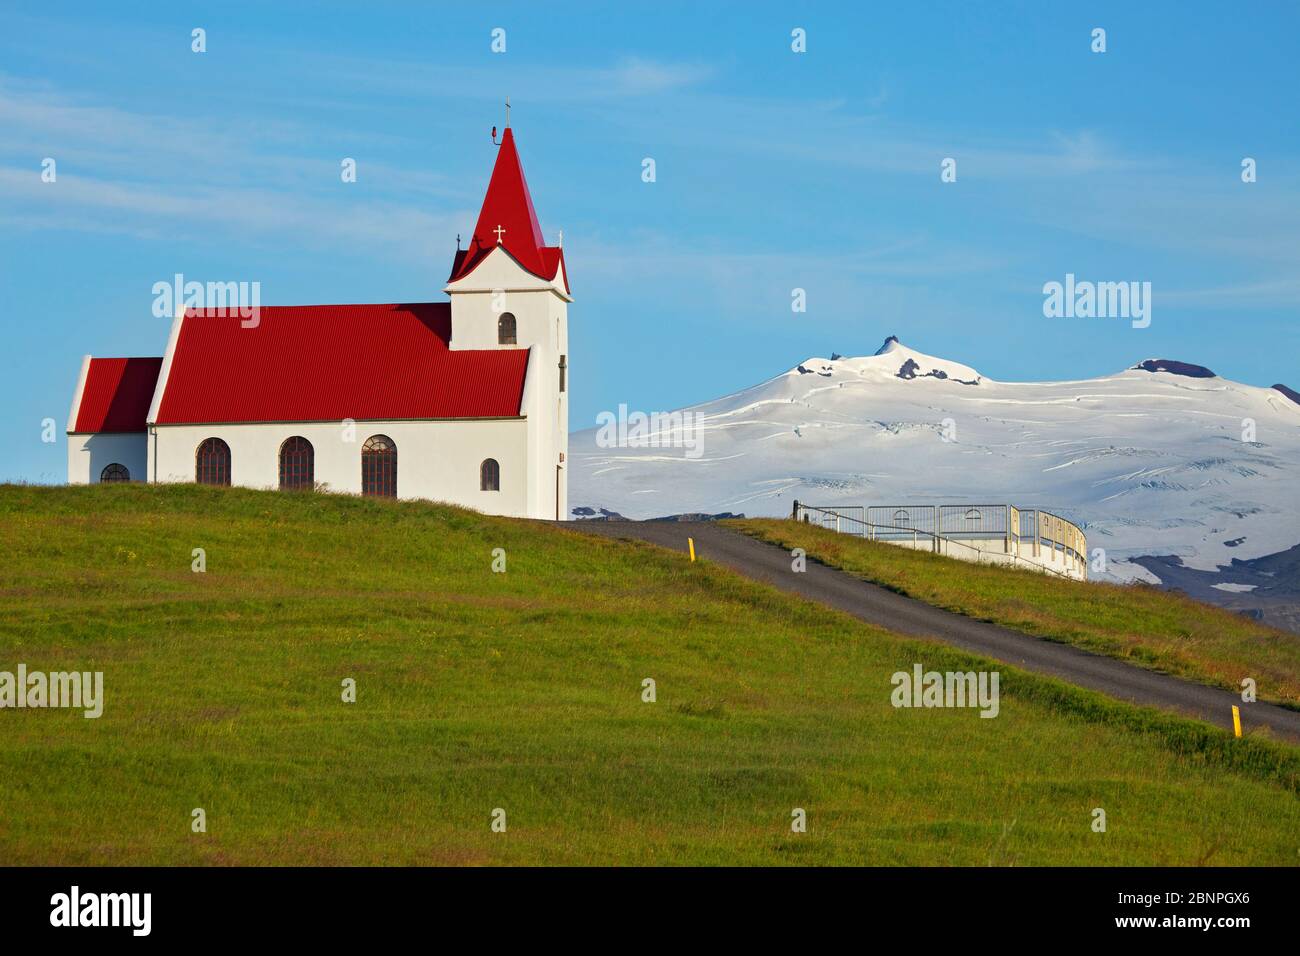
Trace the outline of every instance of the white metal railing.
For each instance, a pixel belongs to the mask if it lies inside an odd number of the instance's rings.
[[[1060,516],[1038,509],[1022,509],[1009,505],[813,506],[794,501],[792,518],[870,540],[901,544],[969,560],[988,562],[990,554],[1004,554],[1010,561],[1068,578],[1086,578],[1086,539],[1081,529]],[[970,544],[972,541],[1002,541],[1002,551],[993,551]],[[1022,548],[1030,549],[1029,555],[1020,554]],[[1051,566],[1059,560],[1063,568]]]

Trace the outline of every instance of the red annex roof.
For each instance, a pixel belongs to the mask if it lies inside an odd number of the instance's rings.
[[[146,421],[162,361],[161,357],[138,357],[134,358],[91,358],[79,404],[69,430],[74,433],[134,433],[146,431]]]
[[[526,182],[511,129],[506,127],[476,226],[468,248],[457,252],[448,282],[454,282],[470,273],[499,244],[528,271],[544,279],[555,279],[564,260],[561,248],[545,246],[542,233]],[[564,283],[567,291],[567,269]]]
[[[190,310],[183,319],[157,415],[157,424],[192,424],[515,417],[519,416],[528,359],[528,349],[450,351],[450,303],[261,307],[256,325],[245,328],[239,315],[217,316],[212,311]]]

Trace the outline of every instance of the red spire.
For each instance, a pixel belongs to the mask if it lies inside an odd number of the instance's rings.
[[[498,243],[527,270],[545,278],[553,278],[557,269],[546,265],[556,257],[543,254],[544,241],[510,128],[506,127],[478,220],[468,248],[456,256],[450,281],[454,281],[469,273]]]

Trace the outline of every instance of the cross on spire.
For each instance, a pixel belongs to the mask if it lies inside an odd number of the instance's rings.
[[[508,94],[505,99],[505,127],[510,127],[510,102]]]
[[[494,231],[497,236],[497,243],[499,246],[502,242],[502,236],[506,230],[498,224],[498,225]]]

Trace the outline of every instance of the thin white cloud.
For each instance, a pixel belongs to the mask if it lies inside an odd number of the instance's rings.
[[[221,234],[259,242],[290,239],[299,247],[341,243],[419,261],[442,247],[460,223],[473,215],[467,208],[443,215],[427,214],[402,203],[333,201],[266,190],[240,187],[187,189],[110,181],[61,173],[55,183],[41,182],[39,170],[0,167],[0,195],[7,199],[0,221],[12,225],[119,233],[147,239],[162,239],[190,233]]]
[[[1289,277],[1275,280],[1249,281],[1207,288],[1163,291],[1159,296],[1162,305],[1221,308],[1226,307],[1248,308],[1252,309],[1300,306],[1300,278]]]
[[[280,185],[297,187],[339,182],[340,161],[302,155],[305,147],[315,146],[322,136],[346,142],[348,135],[326,134],[297,122],[246,118],[222,119],[134,113],[111,106],[83,103],[44,88],[30,87],[0,75],[0,124],[7,133],[0,143],[0,159],[29,163],[50,155],[64,168],[94,169],[98,174],[115,173],[128,180],[147,175],[154,179],[229,185],[232,181],[263,186]],[[460,186],[438,171],[407,169],[373,159],[363,159],[360,172],[367,186],[410,198],[412,193],[463,198]],[[213,149],[213,143],[239,144],[239,150]],[[376,139],[367,132],[364,145],[373,151]]]
[[[694,86],[708,78],[712,71],[708,67],[692,64],[665,63],[633,57],[625,60],[611,70],[606,71],[607,89],[611,88],[618,95],[643,95],[658,94]]]
[[[503,58],[486,66],[451,64],[278,50],[276,55],[290,72],[320,77],[322,84],[346,91],[350,99],[363,92],[428,101],[451,99],[497,104],[512,87],[518,97],[525,93],[530,103],[561,105],[605,102],[657,96],[696,88],[714,75],[714,68],[707,64],[627,57],[607,66],[556,66]]]

